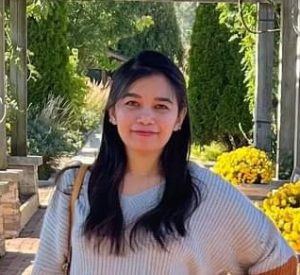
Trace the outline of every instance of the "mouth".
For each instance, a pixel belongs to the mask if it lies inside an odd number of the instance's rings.
[[[147,131],[133,130],[135,131],[131,131],[135,134],[141,136],[151,136],[159,134],[157,133],[159,132]]]

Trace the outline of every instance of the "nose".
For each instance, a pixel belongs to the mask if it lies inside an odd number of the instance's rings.
[[[143,124],[147,125],[152,124],[154,123],[154,119],[153,112],[151,110],[147,109],[142,109],[137,118],[137,122]]]

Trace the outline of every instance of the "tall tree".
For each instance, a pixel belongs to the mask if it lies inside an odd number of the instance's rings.
[[[173,3],[146,3],[134,3],[133,10],[136,15],[142,17],[148,16],[152,18],[153,23],[150,27],[145,29],[140,33],[130,35],[132,36],[121,40],[118,46],[120,52],[128,56],[132,56],[138,53],[139,51],[148,49],[160,51],[170,57],[171,59],[176,60],[181,64],[183,56],[183,49],[180,34],[180,29],[177,20],[174,5]]]
[[[237,39],[240,46],[243,57],[241,61],[243,68],[245,76],[245,81],[247,88],[247,99],[249,102],[249,109],[252,114],[254,107],[255,78],[255,55],[256,35],[247,31],[240,18],[239,8],[235,5],[226,3],[221,3],[217,5],[217,8],[220,13],[219,18],[219,22],[227,27],[231,34],[231,40]],[[243,6],[243,18],[246,25],[251,29],[256,30],[256,22],[257,14],[255,5],[250,3],[244,3]]]
[[[29,103],[43,106],[42,102],[46,99],[49,93],[55,96],[61,96],[71,103],[73,107],[77,107],[82,103],[85,91],[83,81],[76,72],[77,67],[79,67],[79,71],[83,71],[89,67],[100,67],[110,69],[115,67],[116,63],[110,60],[107,54],[108,49],[114,47],[120,39],[128,34],[143,28],[149,20],[138,20],[136,16],[130,11],[130,5],[126,6],[110,1],[69,1],[57,0],[59,1],[48,2],[44,5],[34,2],[28,5],[29,12],[28,27],[28,40],[29,48],[34,54],[31,61],[40,75],[36,81],[31,80],[29,83]],[[124,7],[129,11],[125,12]]]
[[[30,80],[28,84],[28,102],[32,104],[42,106],[50,93],[56,96],[60,96],[70,103],[72,107],[77,108],[82,103],[84,96],[84,81],[74,72],[74,59],[70,58],[73,54],[68,48],[68,42],[66,38],[68,22],[67,17],[67,8],[65,0],[57,0],[49,5],[47,11],[47,16],[39,16],[41,17],[31,16],[28,19],[28,48],[33,54],[31,61],[40,75],[36,81]]]
[[[189,96],[191,107],[192,124],[195,141],[203,145],[208,144],[212,141],[216,140],[220,140],[227,143],[231,147],[234,142],[237,146],[242,139],[242,135],[239,126],[239,123],[246,132],[251,128],[251,117],[245,97],[247,92],[244,82],[244,75],[241,66],[241,60],[242,56],[239,52],[240,48],[236,40],[228,42],[231,35],[226,26],[219,24],[219,13],[216,9],[215,5],[202,4],[197,7],[196,16],[191,41],[191,47],[189,59]]]
[[[67,3],[69,24],[68,25],[68,43],[71,48],[77,48],[79,52],[79,67],[83,70],[90,68],[100,68],[111,69],[115,68],[116,63],[107,56],[108,49],[116,49],[118,42],[122,39],[129,36],[134,35],[142,30],[151,24],[151,20],[148,18],[142,18],[134,12],[136,3],[121,3],[105,0],[101,1],[97,0],[92,0],[90,1],[68,1]]]

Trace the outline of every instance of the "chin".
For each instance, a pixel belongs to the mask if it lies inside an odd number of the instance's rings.
[[[128,146],[128,148],[130,151],[134,151],[135,152],[147,154],[152,153],[160,153],[163,149],[163,147],[158,147],[142,145],[140,146]]]

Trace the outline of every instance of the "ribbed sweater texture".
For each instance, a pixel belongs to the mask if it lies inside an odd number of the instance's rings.
[[[202,195],[202,201],[189,220],[187,236],[168,243],[168,251],[163,250],[153,242],[147,242],[149,236],[145,234],[143,243],[135,252],[127,248],[125,255],[116,256],[109,253],[109,243],[101,245],[100,251],[94,250],[93,241],[88,241],[83,234],[83,224],[89,212],[89,205],[87,192],[89,171],[86,175],[78,200],[76,201],[72,231],[72,257],[70,274],[75,275],[176,275],[258,274],[275,269],[286,264],[295,254],[268,218],[252,204],[250,200],[227,182],[209,170],[190,162],[189,170]],[[48,207],[45,215],[40,238],[40,246],[34,262],[32,275],[63,274],[61,268],[67,248],[68,216],[68,205],[73,182],[76,172],[74,168],[65,171],[58,181],[58,186]],[[141,193],[133,195],[120,195],[120,202],[127,229],[142,215],[158,204],[166,185],[162,183]]]

